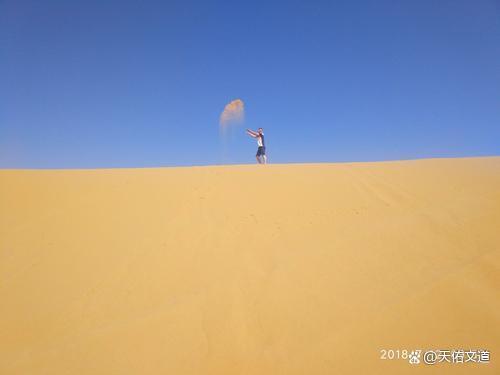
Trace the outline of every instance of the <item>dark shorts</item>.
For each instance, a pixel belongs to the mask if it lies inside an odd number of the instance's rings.
[[[265,155],[265,147],[261,146],[260,147],[259,146],[256,154],[257,158],[259,156]]]

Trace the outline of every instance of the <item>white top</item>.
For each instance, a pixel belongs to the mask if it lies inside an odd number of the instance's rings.
[[[262,138],[263,134],[264,136],[263,132],[261,137],[261,135],[257,136],[257,143],[259,147],[263,147],[263,138],[262,140],[263,136]]]

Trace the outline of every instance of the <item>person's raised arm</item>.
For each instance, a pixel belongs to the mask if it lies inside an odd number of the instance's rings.
[[[258,136],[258,133],[255,132],[249,129],[246,129],[247,134],[255,138]]]

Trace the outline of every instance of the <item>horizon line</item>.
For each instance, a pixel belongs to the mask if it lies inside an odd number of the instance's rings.
[[[170,165],[148,166],[136,166],[96,167],[84,167],[68,168],[64,167],[46,168],[0,168],[0,171],[79,171],[102,170],[135,169],[168,169],[191,168],[229,167],[246,166],[256,166],[264,168],[270,166],[308,165],[344,164],[363,164],[386,163],[391,163],[409,161],[440,160],[470,159],[489,158],[500,158],[500,154],[496,155],[462,156],[453,157],[447,156],[440,157],[440,156],[397,159],[371,160],[367,161],[330,161],[308,162],[295,162],[269,163],[265,165],[254,163],[240,163],[218,164],[204,164],[182,165]]]

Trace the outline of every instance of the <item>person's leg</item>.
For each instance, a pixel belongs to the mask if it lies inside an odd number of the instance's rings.
[[[262,147],[258,147],[258,149],[256,155],[256,159],[259,164],[263,163],[262,162],[261,158],[262,154]]]
[[[261,163],[263,164],[267,164],[267,160],[266,151],[265,147],[260,147],[259,149],[259,153],[261,157]]]

